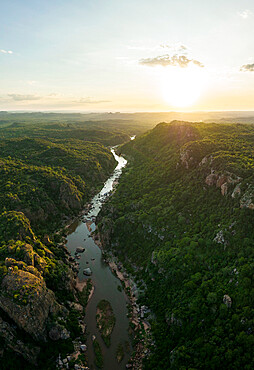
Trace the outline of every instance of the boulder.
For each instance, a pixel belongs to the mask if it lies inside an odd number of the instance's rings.
[[[230,296],[226,294],[223,296],[223,303],[229,308],[231,308],[232,304],[232,300]]]
[[[87,276],[89,276],[93,273],[92,272],[90,268],[87,268],[83,270],[83,274]]]
[[[81,344],[80,346],[80,350],[84,352],[87,350],[87,346],[85,344]]]
[[[76,248],[76,253],[83,253],[85,250],[85,248],[79,247]]]

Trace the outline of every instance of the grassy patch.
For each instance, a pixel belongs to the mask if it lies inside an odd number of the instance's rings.
[[[110,345],[110,337],[114,327],[115,323],[115,317],[110,302],[109,302],[105,300],[101,300],[97,305],[96,316],[97,325],[101,333],[102,338],[108,348]]]
[[[98,368],[102,368],[103,366],[103,357],[100,345],[98,342],[99,341],[94,340],[93,342],[93,346],[95,357],[95,364]]]
[[[124,356],[124,348],[122,344],[123,343],[119,343],[117,347],[116,354],[116,358],[118,363],[119,363],[123,360]]]

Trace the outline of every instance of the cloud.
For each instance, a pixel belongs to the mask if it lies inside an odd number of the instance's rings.
[[[168,49],[174,52],[180,53],[185,52],[188,48],[184,45],[180,43],[172,43],[174,44],[166,43],[162,43],[161,45],[160,43],[160,47],[164,49]]]
[[[196,60],[187,58],[185,55],[180,55],[174,54],[176,55],[171,56],[168,54],[164,54],[166,55],[159,56],[152,58],[148,58],[142,59],[138,62],[142,65],[153,66],[161,65],[162,66],[178,66],[182,68],[186,68],[190,63],[192,63],[202,68],[204,65],[200,62]]]
[[[247,71],[252,72],[254,72],[254,63],[250,64],[243,65],[240,69],[240,71],[249,72]]]
[[[158,52],[162,49],[167,49],[171,51],[173,53],[184,53],[188,48],[180,42],[176,42],[172,43],[166,41],[159,44],[149,44],[145,43],[142,41],[133,41],[130,45],[126,45],[127,49],[132,50],[143,51],[154,52]]]
[[[241,18],[246,19],[253,14],[250,10],[246,9],[240,12],[238,12],[238,14]]]
[[[85,97],[87,98],[80,98],[79,100],[75,100],[73,101],[74,103],[85,104],[93,104],[108,103],[112,101],[106,100],[94,100],[90,97]]]
[[[13,51],[9,50],[8,51],[3,49],[0,49],[0,52],[4,54],[13,54]]]
[[[15,94],[9,94],[7,95],[15,101],[28,101],[37,100],[41,99],[41,97],[36,95],[31,95]]]

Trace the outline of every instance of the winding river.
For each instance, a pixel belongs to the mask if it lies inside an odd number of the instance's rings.
[[[104,202],[113,189],[115,181],[119,178],[127,162],[124,158],[116,154],[114,148],[110,150],[118,163],[111,177],[106,181],[102,190],[92,199],[90,211],[84,216],[83,220],[77,220],[69,227],[69,234],[67,238],[67,247],[74,257],[77,246],[85,248],[85,252],[80,254],[81,258],[78,260],[80,267],[78,276],[81,281],[89,277],[83,276],[83,269],[90,267],[92,273],[91,278],[95,290],[87,306],[85,319],[86,331],[89,334],[87,342],[87,351],[90,369],[96,368],[94,364],[94,355],[92,343],[92,335],[95,335],[101,347],[103,353],[104,363],[103,369],[107,370],[124,369],[129,357],[126,353],[124,358],[119,365],[116,360],[116,351],[119,343],[123,344],[130,341],[128,330],[129,322],[127,316],[127,309],[126,305],[128,299],[124,292],[120,292],[117,288],[121,283],[112,273],[108,265],[104,262],[101,250],[95,243],[90,232],[95,230],[96,226],[94,222]],[[101,338],[100,333],[96,326],[96,306],[101,299],[107,299],[111,304],[116,319],[116,323],[111,336],[111,346],[107,348]],[[85,221],[92,222],[89,229]]]

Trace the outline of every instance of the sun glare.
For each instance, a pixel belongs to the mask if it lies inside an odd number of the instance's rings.
[[[173,68],[169,71],[170,70],[165,71],[165,69],[161,70],[160,87],[159,87],[162,93],[163,98],[165,102],[175,107],[182,107],[180,108],[188,107],[194,104],[199,98],[204,90],[206,82],[206,77],[204,73],[200,68],[193,66],[194,67],[182,68]]]

